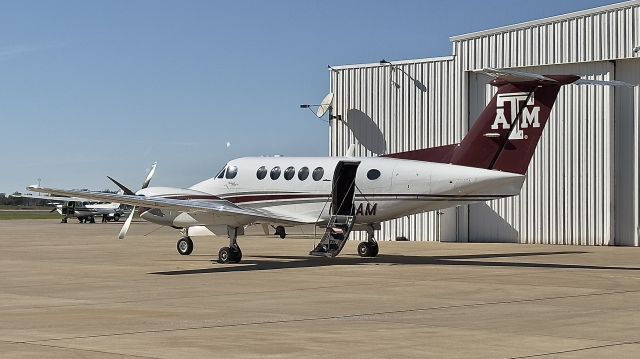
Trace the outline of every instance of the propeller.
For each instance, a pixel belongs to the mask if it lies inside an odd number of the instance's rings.
[[[54,212],[57,210],[57,207],[54,207],[53,209],[49,211],[49,213],[53,213]]]
[[[133,206],[130,213],[125,222],[119,233],[118,238],[121,240],[125,239],[133,218],[135,211],[136,207]],[[157,162],[154,162],[148,174],[141,187],[141,189],[146,189],[149,185],[151,180],[155,173]],[[108,178],[122,190],[124,194],[129,195],[136,195],[136,193],[132,191],[128,188],[122,184],[111,177],[107,176]]]

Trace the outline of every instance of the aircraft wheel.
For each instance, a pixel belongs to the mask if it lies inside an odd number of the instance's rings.
[[[188,237],[184,237],[186,238],[181,238],[177,243],[177,248],[178,252],[182,255],[189,255],[192,253],[194,246],[192,240]]]
[[[239,246],[236,245],[235,248],[231,248],[232,256],[230,262],[234,263],[238,263],[241,261],[242,257],[242,252]]]
[[[373,243],[373,244],[370,243],[372,250],[371,257],[376,257],[378,255],[379,251],[379,247],[377,243]]]
[[[91,223],[95,223],[95,219],[92,215],[89,219],[90,224]]]
[[[275,229],[275,235],[277,235],[282,239],[284,239],[286,236],[286,231],[284,227],[282,226],[277,226]]]
[[[230,263],[239,263],[242,257],[242,253],[239,247],[233,249],[228,247],[222,247],[219,251],[219,255],[218,262],[223,264]]]
[[[228,247],[222,247],[219,251],[218,258],[218,262],[223,264],[228,263],[229,263],[232,256],[231,251],[232,250]]]
[[[116,213],[113,218],[114,221],[117,222],[118,222],[120,218],[120,214]]]
[[[372,244],[368,242],[361,242],[358,246],[357,251],[358,249],[358,254],[362,257],[373,257],[377,256],[379,250],[377,244]]]

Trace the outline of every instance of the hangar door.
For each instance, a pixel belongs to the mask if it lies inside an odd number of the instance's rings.
[[[562,88],[528,170],[527,178],[519,196],[472,205],[468,206],[468,238],[470,242],[504,242],[591,245],[612,245],[614,213],[613,186],[614,151],[613,136],[614,91],[611,87],[567,85]],[[574,74],[598,80],[613,79],[615,67],[611,62],[595,62],[591,63],[519,68],[515,70],[545,74]],[[482,74],[468,73],[469,127],[493,96],[495,89],[487,83],[492,79]]]

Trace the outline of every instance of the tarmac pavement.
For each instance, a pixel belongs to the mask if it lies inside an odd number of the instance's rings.
[[[338,258],[328,259],[307,256],[313,245],[312,230],[290,235],[284,240],[261,236],[259,227],[238,239],[244,255],[241,264],[215,264],[218,249],[227,244],[227,238],[196,237],[194,254],[181,257],[176,251],[178,231],[143,222],[133,223],[127,240],[117,240],[120,224],[60,224],[53,220],[13,220],[0,222],[0,358],[218,358],[413,358],[640,358],[640,248],[621,247],[593,247],[493,244],[404,242],[381,242],[378,258],[360,258],[355,254],[357,242],[351,240]]]

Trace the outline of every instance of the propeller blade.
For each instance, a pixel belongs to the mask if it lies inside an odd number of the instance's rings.
[[[154,162],[141,188],[144,189],[148,187],[151,180],[154,175],[156,169],[157,163],[158,162]]]
[[[122,240],[125,239],[127,233],[131,223],[133,217],[135,212],[135,205],[131,210],[130,215],[129,215],[120,231],[119,236],[118,234],[118,239]]]
[[[109,176],[107,176],[110,180],[116,184],[124,193],[124,194],[131,195],[135,195],[135,193],[111,177]]]
[[[57,209],[58,208],[54,208],[50,211],[48,212],[51,213],[52,213],[56,211]]]

